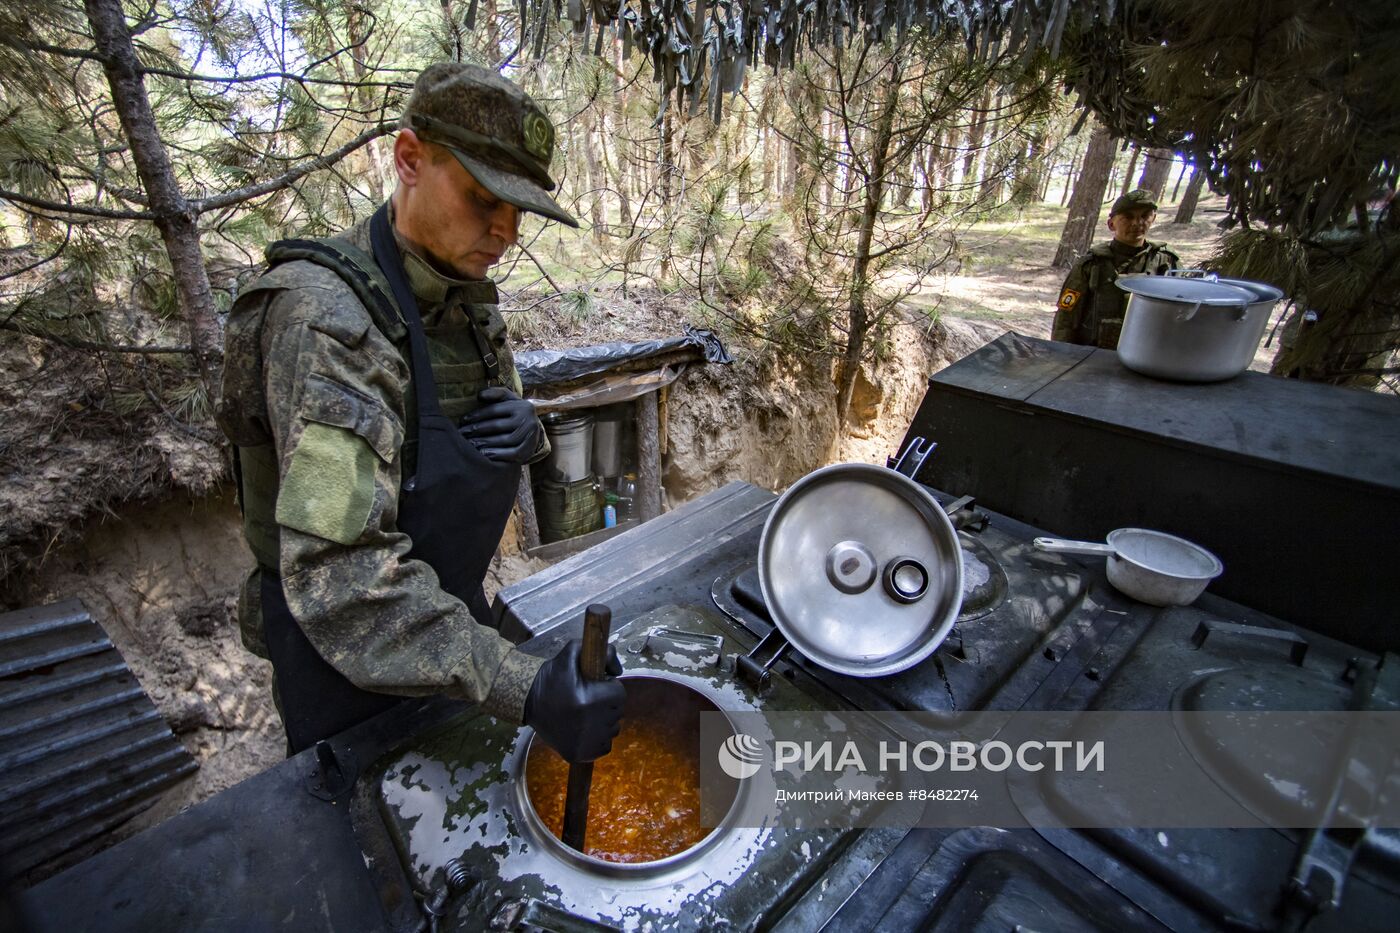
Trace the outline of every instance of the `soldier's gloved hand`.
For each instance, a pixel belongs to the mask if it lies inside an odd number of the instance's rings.
[[[609,677],[596,681],[585,680],[580,670],[581,640],[573,639],[539,669],[525,703],[525,724],[531,726],[541,738],[569,762],[590,762],[607,754],[620,728],[626,688],[616,679],[623,671],[615,649],[609,644],[605,669]]]
[[[534,406],[504,386],[493,386],[481,390],[478,396],[481,407],[463,418],[459,430],[463,437],[475,446],[482,455],[494,461],[524,465],[539,449],[543,427],[535,413]]]

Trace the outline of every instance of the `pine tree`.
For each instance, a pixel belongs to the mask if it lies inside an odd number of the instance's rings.
[[[208,411],[222,357],[219,299],[209,271],[230,248],[255,261],[266,231],[292,214],[323,224],[345,199],[328,197],[339,182],[316,175],[391,128],[383,121],[385,92],[402,89],[398,80],[370,81],[362,70],[347,84],[334,74],[339,59],[365,50],[371,28],[361,23],[359,41],[328,48],[316,59],[308,51],[323,37],[346,43],[324,30],[325,23],[366,16],[366,8],[324,7],[322,18],[292,24],[219,6],[180,2],[148,10],[144,19],[132,22],[119,0],[45,0],[30,7],[0,11],[0,33],[6,37],[0,64],[6,118],[0,137],[0,199],[29,219],[27,251],[84,269],[92,279],[125,280],[139,304],[122,315],[79,313],[61,317],[43,314],[42,302],[19,301],[0,321],[40,339],[148,354],[171,349],[170,338],[154,339],[165,317],[181,319],[204,401],[190,409]],[[287,25],[299,26],[300,49],[286,45]]]
[[[1109,174],[1114,154],[1114,142],[1106,127],[1095,125],[1087,146],[1084,158],[1070,198],[1067,218],[1052,265],[1058,268],[1067,268],[1088,249],[1092,242],[1103,207],[1104,195],[1108,186]]]

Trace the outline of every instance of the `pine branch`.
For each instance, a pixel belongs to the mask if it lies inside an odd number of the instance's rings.
[[[207,198],[190,200],[188,205],[197,215],[243,202],[284,188],[312,172],[332,166],[351,153],[378,138],[395,131],[396,127],[390,124],[380,124],[366,131],[330,153],[311,159],[299,166],[272,179]]]
[[[74,349],[79,349],[141,355],[174,354],[193,354],[192,346],[167,347],[158,347],[109,344],[53,334],[36,332],[25,328],[7,320],[0,323],[0,330],[6,330]]]
[[[150,211],[133,211],[85,206],[49,201],[32,197],[0,188],[0,198],[33,208],[54,213],[76,215],[116,220],[134,220],[153,221],[157,217]]]
[[[11,47],[21,52],[41,52],[62,57],[99,62],[103,61],[102,56],[93,50],[53,45],[35,40],[23,40],[11,35],[0,35],[0,43]]]

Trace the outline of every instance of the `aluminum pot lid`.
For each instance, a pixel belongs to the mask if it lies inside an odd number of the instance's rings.
[[[1260,300],[1249,290],[1241,287],[1206,280],[1141,274],[1120,275],[1115,281],[1119,289],[1148,298],[1196,305],[1240,307]]]
[[[962,600],[962,561],[957,535],[942,508],[921,486],[896,471],[867,464],[852,463],[829,466],[807,475],[788,489],[775,505],[765,525],[759,549],[758,573],[764,598],[774,622],[791,644],[810,660],[834,672],[864,677],[883,676],[910,668],[934,653],[955,623]]]
[[[1283,298],[1284,294],[1282,290],[1270,284],[1249,280],[1222,277],[1217,280],[1219,284],[1227,285],[1243,289],[1251,293],[1253,302],[1275,302]]]

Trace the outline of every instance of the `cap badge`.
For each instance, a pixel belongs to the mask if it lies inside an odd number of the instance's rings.
[[[537,110],[527,110],[524,116],[522,129],[524,145],[527,152],[546,163],[550,161],[553,143],[554,131],[550,121]]]

